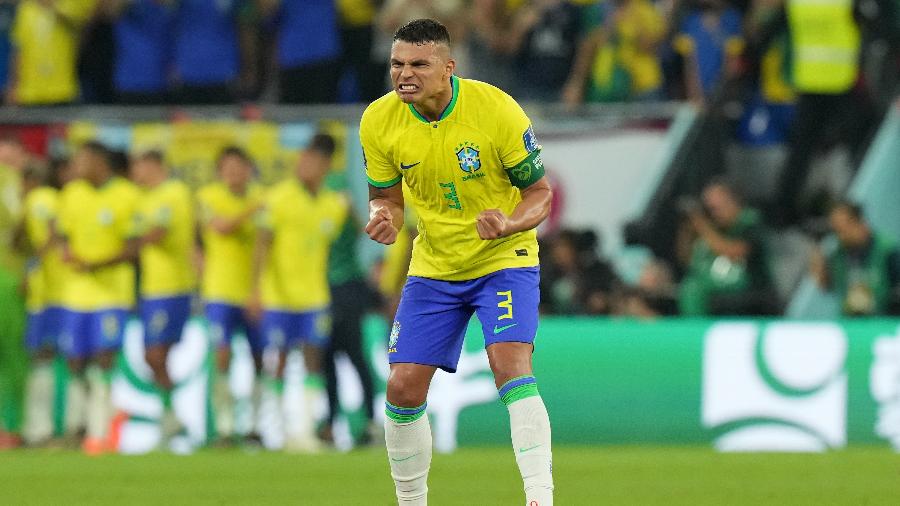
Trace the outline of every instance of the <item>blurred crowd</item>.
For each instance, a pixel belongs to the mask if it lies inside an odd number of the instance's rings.
[[[386,68],[392,32],[407,20],[430,16],[445,23],[453,35],[459,75],[493,83],[524,101],[563,101],[568,103],[679,99],[707,103],[736,81],[748,100],[771,111],[775,125],[765,130],[776,136],[787,112],[782,109],[796,101],[794,85],[805,78],[797,73],[790,52],[812,40],[802,21],[808,2],[797,0],[279,0],[0,0],[0,81],[9,104],[40,105],[79,103],[159,104],[164,103],[204,104],[254,100],[302,103],[369,102],[386,91]],[[861,42],[838,32],[841,24],[810,29],[840,37],[844,45],[897,44],[896,0],[846,0],[863,34]]]

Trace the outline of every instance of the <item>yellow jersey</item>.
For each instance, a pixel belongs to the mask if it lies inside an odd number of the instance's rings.
[[[140,292],[143,297],[156,298],[188,294],[192,291],[195,285],[195,277],[192,265],[192,260],[194,237],[194,213],[190,191],[186,184],[180,181],[170,179],[144,193],[138,213],[140,231],[142,235],[161,227],[167,232],[159,243],[145,245],[141,251],[141,281]]]
[[[68,270],[62,259],[62,249],[57,245],[43,252],[28,274],[28,291],[26,302],[30,311],[38,311],[49,306],[59,306],[62,302],[63,290]],[[53,237],[53,230],[57,216],[59,192],[54,187],[43,186],[30,191],[25,200],[25,228],[28,240],[32,249],[37,252],[43,249]]]
[[[211,223],[214,218],[232,219],[261,204],[262,190],[256,186],[249,187],[244,195],[235,194],[222,182],[213,182],[198,190],[197,196],[200,224],[204,249],[204,267],[201,282],[201,295],[204,301],[242,306],[248,302],[252,288],[252,260],[256,230],[253,217],[249,216],[233,233],[223,234],[213,229]]]
[[[330,302],[330,293],[327,278],[327,264],[331,245],[338,236],[349,212],[349,204],[342,194],[323,188],[314,196],[295,178],[290,178],[271,188],[266,197],[264,210],[260,213],[260,226],[272,232],[272,241],[261,277],[261,302],[266,309],[290,311],[307,311],[325,308]]]
[[[495,240],[481,240],[476,229],[475,218],[486,209],[499,209],[509,215],[521,200],[520,190],[539,180],[544,172],[540,151],[530,121],[519,105],[506,93],[488,84],[452,76],[453,97],[439,120],[429,122],[392,92],[373,102],[363,114],[359,128],[368,182],[377,187],[389,187],[403,180],[410,189],[404,201],[416,211],[418,235],[414,242],[409,275],[451,281],[475,279],[505,268],[538,266],[538,246],[534,229]]]
[[[24,0],[18,8],[11,32],[11,38],[19,53],[17,100],[23,104],[50,104],[74,101],[78,94],[76,63],[80,28],[92,13],[96,0],[58,0],[52,9],[35,0]]]
[[[59,221],[60,231],[67,240],[68,246],[74,257],[87,262],[102,262],[122,254],[128,240],[137,237],[136,214],[140,193],[136,186],[121,177],[113,177],[101,187],[95,187],[83,180],[77,180],[67,184],[62,193],[59,210]],[[93,311],[105,309],[129,309],[134,305],[135,291],[135,273],[133,263],[122,262],[91,272],[72,271],[64,289],[63,300],[65,308],[80,311]]]

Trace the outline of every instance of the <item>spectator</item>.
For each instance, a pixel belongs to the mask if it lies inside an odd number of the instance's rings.
[[[92,12],[93,0],[24,0],[19,4],[12,32],[14,51],[12,69],[7,90],[7,102],[25,105],[54,105],[74,102],[79,97],[79,89],[76,77],[76,63],[80,28]]]
[[[563,100],[571,106],[583,102],[605,102],[627,100],[652,100],[661,98],[662,70],[656,52],[665,34],[667,24],[650,0],[617,0],[611,12],[605,13],[603,23],[592,30],[579,47],[572,70],[563,91]],[[599,5],[594,8],[605,8]]]
[[[517,9],[521,8],[522,2],[509,2],[505,0],[474,0],[471,5],[471,15],[472,29],[469,39],[470,68],[461,74],[469,78],[488,82],[504,90],[512,90],[516,87],[515,67],[514,62],[503,50],[505,43],[504,38],[510,27],[508,22],[515,17]]]
[[[123,104],[138,105],[152,105],[166,103],[168,99],[168,76],[175,9],[175,0],[101,0],[100,14],[114,19],[115,45],[114,86],[118,102]]]
[[[274,24],[277,30],[277,62],[279,69],[280,102],[296,104],[333,103],[337,100],[341,51],[336,8],[333,0],[260,0],[263,16]]]
[[[900,255],[894,242],[878,232],[873,231],[864,216],[860,206],[847,202],[840,202],[833,207],[829,215],[830,227],[834,234],[828,252],[824,253],[818,248],[814,251],[811,263],[811,274],[821,289],[834,292],[839,297],[844,316],[862,316],[883,315],[896,311],[900,284]]]
[[[239,24],[242,11],[248,7],[246,0],[181,0],[178,6],[174,28],[174,74],[179,85],[178,94],[179,102],[187,104],[214,104],[231,103],[236,99],[237,83],[241,68],[241,53],[239,45]]]
[[[13,49],[11,38],[13,24],[17,6],[17,0],[0,0],[0,89],[6,90],[9,74],[9,69],[10,61]]]
[[[378,29],[378,37],[376,41],[376,48],[377,58],[388,62],[393,34],[399,27],[412,20],[427,18],[438,20],[447,27],[453,47],[454,58],[457,63],[455,74],[472,78],[472,67],[469,61],[469,53],[467,44],[469,12],[465,0],[444,0],[437,2],[426,0],[385,0],[384,4],[376,18]]]
[[[612,308],[612,294],[619,282],[617,277],[610,265],[596,255],[597,239],[594,231],[584,231],[562,230],[555,239],[549,242],[550,260],[542,270],[541,289],[541,307],[543,312],[554,314],[609,314]]]
[[[341,67],[344,72],[349,71],[354,78],[357,89],[356,100],[368,103],[378,98],[387,91],[386,77],[387,73],[386,60],[375,54],[374,48],[376,4],[375,0],[339,0],[337,3],[340,16],[341,45],[343,49]]]
[[[848,143],[854,156],[859,156],[874,122],[868,101],[856,86],[860,72],[859,62],[861,45],[860,29],[854,17],[859,0],[839,0],[825,6],[801,0],[787,0],[784,13],[774,21],[788,26],[791,47],[790,64],[792,82],[798,94],[796,116],[790,135],[788,156],[780,176],[774,210],[779,226],[799,223],[806,213],[800,202],[800,195],[817,147],[828,144],[829,137]]]
[[[643,268],[636,285],[625,288],[620,295],[616,297],[614,313],[620,315],[647,318],[676,315],[678,311],[676,296],[676,287],[671,269],[666,263],[658,259],[652,259]]]
[[[713,181],[702,192],[702,203],[684,199],[680,206],[687,220],[679,234],[678,249],[680,259],[688,268],[679,290],[679,304],[681,313],[686,316],[715,315],[768,315],[777,312],[777,297],[772,287],[767,258],[763,226],[757,210],[744,207],[732,188],[720,181]]]
[[[721,83],[737,74],[740,55],[744,45],[742,34],[741,15],[736,9],[727,5],[724,0],[695,0],[695,5],[690,6],[686,15],[681,21],[674,42],[675,49],[682,55],[685,68],[683,72],[688,98],[696,102],[705,102],[718,88]]]
[[[578,44],[580,17],[580,8],[569,0],[530,0],[514,13],[509,33],[503,38],[503,50],[512,56],[515,63],[516,85],[512,89],[512,94],[524,100],[558,101],[561,87],[565,84],[572,65]]]
[[[78,62],[78,71],[80,82],[83,102],[91,104],[110,104],[116,101],[115,90],[113,82],[114,72],[114,63],[116,48],[114,23],[108,14],[103,5],[99,5],[96,13],[82,32]]]

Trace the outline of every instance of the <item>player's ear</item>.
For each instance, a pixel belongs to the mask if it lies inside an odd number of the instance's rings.
[[[448,59],[445,65],[445,78],[449,78],[455,71],[456,64],[455,60],[451,58],[452,59]]]

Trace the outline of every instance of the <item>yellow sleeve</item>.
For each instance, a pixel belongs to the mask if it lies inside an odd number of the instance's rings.
[[[536,139],[529,119],[517,102],[509,96],[504,94],[500,102],[500,109],[497,116],[498,121],[496,138],[494,140],[498,149],[500,160],[504,168],[511,168],[516,166],[526,159],[533,152],[540,149]]]
[[[399,168],[394,166],[387,155],[378,144],[377,140],[379,136],[378,127],[367,110],[362,116],[360,124],[360,139],[363,151],[363,158],[367,179],[371,185],[382,188],[390,187],[400,182],[402,178]]]
[[[98,0],[57,0],[55,7],[57,11],[69,20],[79,26],[84,24],[93,14]]]

